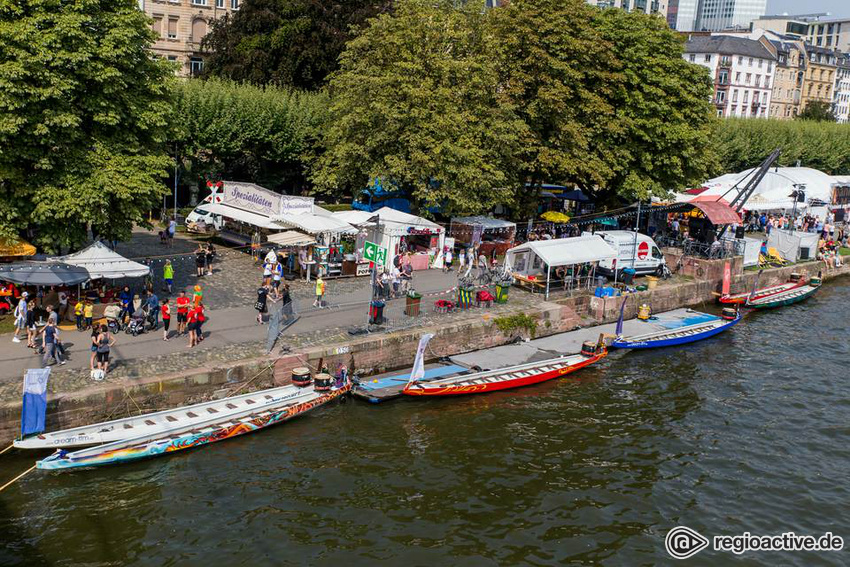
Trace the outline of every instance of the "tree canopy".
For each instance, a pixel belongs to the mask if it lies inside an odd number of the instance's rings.
[[[359,191],[376,178],[402,188],[419,204],[443,206],[446,212],[483,210],[494,203],[504,202],[515,183],[513,163],[525,138],[525,127],[510,105],[498,102],[498,72],[489,49],[492,45],[486,12],[478,2],[459,7],[452,0],[408,0],[398,3],[393,15],[380,15],[349,44],[340,59],[340,70],[330,77],[331,104],[320,142],[323,150],[314,169],[313,179],[319,187],[350,193]]]
[[[239,11],[215,22],[210,32],[204,39],[204,45],[211,52],[206,62],[207,75],[260,84],[272,84],[313,90],[321,86],[327,75],[337,69],[337,58],[352,35],[352,26],[359,26],[375,15],[387,12],[393,4],[393,0],[271,0],[253,0],[243,3]]]
[[[217,177],[255,182],[274,189],[284,189],[288,192],[303,185],[305,173],[302,156],[310,147],[312,138],[319,129],[327,106],[325,95],[272,87],[261,87],[213,79],[184,81],[176,87],[175,115],[179,117],[175,125],[174,143],[186,172],[184,179],[195,182]]]
[[[161,180],[171,162],[162,149],[171,111],[170,90],[174,69],[166,62],[153,59],[147,47],[155,40],[149,22],[133,0],[32,0],[0,4],[0,203],[0,230],[7,235],[26,236],[48,250],[80,244],[85,238],[87,225],[107,237],[127,238],[134,223],[145,223],[148,212],[166,190]]]
[[[796,118],[798,120],[804,120],[824,122],[836,122],[837,118],[832,109],[832,107],[829,102],[813,100],[807,103],[803,111],[798,114]]]

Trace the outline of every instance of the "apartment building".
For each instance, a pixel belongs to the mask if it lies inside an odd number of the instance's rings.
[[[649,14],[658,14],[666,18],[668,9],[668,0],[586,0],[587,3],[601,8],[617,8],[632,12],[637,11]]]
[[[777,59],[771,98],[771,104],[769,114],[770,118],[789,120],[797,116],[801,109],[802,96],[807,60],[805,46],[802,40],[792,38],[786,35],[776,39],[769,39],[776,50]]]
[[[801,95],[801,110],[803,110],[809,102],[817,101],[833,104],[833,94],[837,72],[837,55],[834,50],[808,45],[806,46],[807,58],[803,89]]]
[[[752,117],[767,118],[770,107],[774,72],[777,59],[775,47],[765,38],[758,40],[726,35],[691,35],[686,43],[684,57],[692,63],[706,67],[714,84],[713,102],[718,116],[725,117]]]
[[[834,90],[834,95],[833,110],[839,123],[850,123],[850,55],[846,54],[840,54],[837,59],[836,79]]]
[[[139,7],[153,20],[152,27],[158,37],[152,48],[155,54],[179,64],[178,76],[193,76],[203,72],[205,53],[201,50],[201,41],[208,32],[212,21],[239,9],[240,0],[139,0]]]

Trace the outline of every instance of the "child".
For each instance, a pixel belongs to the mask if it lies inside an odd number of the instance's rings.
[[[92,328],[93,322],[93,305],[92,301],[87,299],[84,306],[83,311],[84,316],[85,320],[85,330]]]
[[[76,303],[74,307],[74,311],[76,322],[76,326],[79,332],[83,330],[83,323],[84,301],[81,297]]]
[[[200,304],[203,296],[203,292],[200,285],[194,285],[193,302],[193,306],[196,307]]]
[[[167,259],[165,262],[163,274],[164,278],[164,282],[167,290],[169,294],[172,293],[172,290],[174,275],[173,267],[170,260]]]
[[[324,304],[323,303],[323,297],[325,293],[325,283],[320,274],[316,281],[316,286],[315,291],[316,299],[313,305],[315,307],[322,308]]]

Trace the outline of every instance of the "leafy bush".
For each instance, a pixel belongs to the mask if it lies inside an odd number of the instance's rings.
[[[526,330],[531,338],[535,338],[538,324],[536,319],[524,313],[495,318],[494,323],[496,326],[504,335],[509,336],[516,331]]]

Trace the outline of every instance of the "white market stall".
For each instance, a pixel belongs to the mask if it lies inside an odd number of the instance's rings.
[[[97,241],[82,250],[68,255],[52,258],[51,260],[60,262],[85,269],[89,274],[91,279],[116,279],[128,277],[143,277],[148,275],[151,270],[149,266],[130,260],[112,250],[101,242]]]
[[[443,265],[443,249],[445,241],[445,231],[443,227],[427,219],[386,207],[373,212],[357,211],[345,211],[334,213],[335,217],[361,228],[361,237],[387,249],[387,261],[391,262],[396,255],[411,252],[410,261],[414,270],[423,270],[431,267],[440,269]]]
[[[545,280],[545,294],[548,299],[553,268],[590,264],[594,266],[600,261],[617,258],[617,251],[597,235],[585,235],[578,237],[533,241],[526,242],[507,251],[505,261],[512,271],[517,280],[539,285]]]

